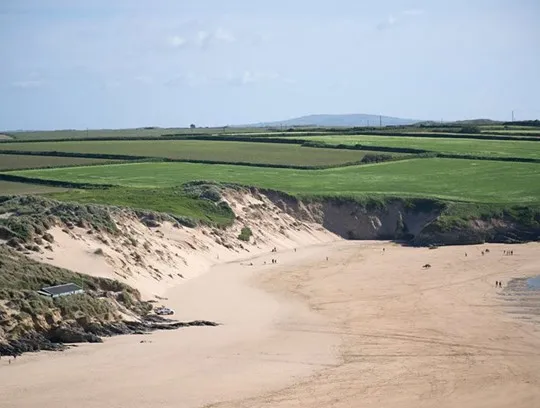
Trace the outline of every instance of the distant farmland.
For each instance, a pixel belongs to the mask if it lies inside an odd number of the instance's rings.
[[[191,163],[144,163],[71,168],[21,171],[14,174],[42,179],[101,184],[113,184],[126,186],[150,188],[174,186],[195,180],[201,180],[236,183],[274,189],[302,195],[427,197],[463,201],[493,203],[540,203],[540,165],[532,163],[522,163],[431,158],[406,160],[368,165],[319,170],[271,169],[234,165],[210,165]]]
[[[359,162],[371,151],[359,151],[303,147],[299,145],[271,143],[185,140],[178,140],[142,141],[132,140],[130,141],[83,141],[61,142],[19,143],[8,143],[0,144],[0,150],[15,150],[37,152],[59,152],[93,154],[117,154],[141,157],[153,157],[180,160],[193,160],[216,161],[232,163],[251,163],[313,167],[318,166],[331,166]],[[370,152],[377,154],[381,152]]]
[[[14,170],[35,168],[60,167],[86,165],[116,163],[121,161],[115,160],[84,158],[59,157],[47,156],[0,154],[0,170],[4,171],[9,170]]]
[[[313,141],[319,141],[334,145],[339,144],[351,145],[360,144],[368,147],[375,146],[422,149],[440,153],[466,155],[472,155],[494,157],[510,157],[529,158],[540,159],[540,141],[514,141],[469,139],[439,138],[398,136],[339,135],[300,137],[303,139]]]
[[[239,133],[264,131],[264,129],[250,128],[197,128],[193,129],[187,128],[165,128],[151,127],[149,128],[117,129],[102,129],[80,130],[66,129],[68,130],[40,131],[26,131],[8,132],[8,135],[17,140],[48,140],[69,139],[78,140],[88,138],[124,138],[153,137],[158,138],[166,134],[209,134],[216,133],[220,134],[229,133]]]

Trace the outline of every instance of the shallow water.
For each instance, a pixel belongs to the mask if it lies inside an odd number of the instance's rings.
[[[540,276],[535,276],[537,277],[528,278],[527,281],[527,285],[529,289],[538,290],[540,290]]]

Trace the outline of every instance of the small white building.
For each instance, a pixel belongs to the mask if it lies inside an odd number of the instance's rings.
[[[84,293],[83,289],[77,285],[73,283],[64,284],[49,287],[45,287],[38,291],[38,293],[44,296],[55,298],[62,296],[67,296],[71,295]]]

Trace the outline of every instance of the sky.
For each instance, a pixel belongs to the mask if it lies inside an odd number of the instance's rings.
[[[0,130],[115,128],[150,126],[218,126],[280,120],[311,114],[367,113],[425,120],[453,120],[479,118],[510,120],[513,109],[516,119],[540,118],[540,0],[275,0],[269,1],[239,0],[0,0]]]

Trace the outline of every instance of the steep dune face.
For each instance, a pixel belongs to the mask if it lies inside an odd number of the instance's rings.
[[[454,220],[445,213],[445,205],[434,200],[422,199],[395,199],[384,202],[370,201],[363,203],[350,199],[325,198],[314,200],[301,200],[280,192],[265,190],[261,192],[283,211],[301,220],[318,223],[329,231],[346,239],[359,240],[400,240],[416,246],[477,244],[486,242],[499,243],[507,243],[535,241],[540,239],[540,221],[523,224],[507,214],[499,214],[489,218],[477,216],[465,217]]]
[[[284,211],[295,216],[300,219],[318,223],[328,230],[346,239],[363,240],[386,240],[403,239],[408,240],[418,235],[423,229],[440,216],[442,210],[436,205],[425,205],[421,208],[407,208],[404,201],[396,200],[383,207],[362,205],[352,200],[323,199],[316,201],[303,201],[281,193],[272,191],[264,191],[265,195],[278,207]]]
[[[236,213],[236,220],[232,227],[224,229],[202,226],[191,228],[167,221],[142,222],[137,214],[129,210],[118,210],[111,214],[116,226],[117,232],[113,234],[72,225],[55,225],[47,231],[53,238],[52,243],[44,242],[37,252],[32,252],[28,255],[39,261],[89,275],[116,279],[137,288],[147,298],[161,297],[167,289],[204,272],[214,264],[252,257],[260,253],[269,252],[273,249],[290,249],[301,246],[337,240],[338,236],[327,231],[319,224],[298,220],[281,210],[266,197],[254,191],[229,189],[223,191],[223,198]],[[239,239],[240,232],[246,226],[253,234],[247,242]]]

